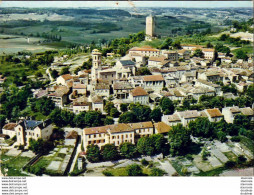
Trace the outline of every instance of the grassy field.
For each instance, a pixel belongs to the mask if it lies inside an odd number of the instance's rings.
[[[0,34],[0,39],[1,43],[0,48],[0,55],[4,54],[15,53],[19,52],[20,51],[28,51],[34,53],[40,52],[48,50],[53,50],[56,48],[53,46],[47,46],[39,44],[38,41],[42,41],[44,39],[38,38],[29,38],[29,44],[26,36],[2,34]]]
[[[126,167],[121,167],[123,168],[117,168],[113,169],[115,168],[106,169],[105,172],[107,172],[107,173],[112,175],[113,176],[128,176],[127,169]],[[147,167],[142,166],[142,169],[144,176],[149,175],[151,173],[151,169],[149,168],[145,168]]]
[[[247,45],[245,46],[244,46],[241,48],[233,50],[232,51],[233,54],[236,54],[237,51],[241,50],[248,54],[253,54],[254,50],[252,45]]]
[[[20,169],[31,159],[27,157],[16,156],[18,157],[8,156],[4,155],[1,155],[1,162],[2,160],[1,169],[2,173],[4,169],[4,168],[8,168],[8,176],[28,176],[25,174],[21,173]]]

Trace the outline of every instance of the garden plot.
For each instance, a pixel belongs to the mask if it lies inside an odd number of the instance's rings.
[[[230,160],[221,152],[221,151],[217,149],[213,149],[212,151],[211,149],[211,153],[222,162],[225,163],[228,161]]]
[[[19,156],[17,155],[21,154],[21,150],[18,150],[14,148],[12,149],[11,149],[4,155],[11,156]]]
[[[173,166],[171,165],[169,161],[163,161],[165,162],[160,162],[160,167],[158,168],[160,168],[166,172],[169,176],[171,176],[177,173],[177,172]]]
[[[30,151],[23,152],[20,156],[25,157],[33,158],[35,155],[32,151],[28,150]]]
[[[52,161],[47,168],[49,170],[58,171],[61,164],[61,162],[59,161]]]
[[[215,139],[214,144],[221,152],[230,152],[231,151],[229,146],[225,143],[222,143],[217,140],[216,141]]]
[[[196,167],[204,172],[206,172],[214,169],[213,166],[208,162],[210,161],[203,161],[201,156],[199,155],[195,156],[195,157],[193,161]]]
[[[91,169],[101,167],[109,167],[114,166],[114,163],[110,162],[112,161],[107,161],[107,162],[93,163],[88,163],[86,166],[87,169]]]
[[[196,166],[192,166],[187,168],[188,172],[190,172],[196,174],[200,173],[200,171]]]
[[[115,166],[114,168],[119,168],[126,167],[133,164],[140,164],[138,165],[142,164],[140,162],[136,162],[131,160],[127,160],[127,161]]]
[[[209,156],[208,159],[209,162],[213,168],[218,168],[223,166],[223,164],[214,156]]]

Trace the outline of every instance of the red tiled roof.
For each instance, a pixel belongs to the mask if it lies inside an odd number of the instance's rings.
[[[213,108],[215,109],[206,109],[207,113],[213,118],[213,117],[217,117],[224,116],[222,114],[218,108]]]
[[[168,133],[172,128],[170,126],[163,122],[157,122],[159,123],[155,123],[155,129],[157,129],[158,133]]]
[[[141,87],[137,87],[131,91],[131,94],[134,96],[145,96],[149,94]]]
[[[9,123],[5,125],[4,125],[3,129],[7,130],[11,130],[14,131],[14,127],[18,124],[14,123]]]
[[[65,81],[68,80],[72,79],[73,77],[69,74],[64,74],[66,75],[61,75],[61,76]]]
[[[150,75],[148,76],[144,76],[143,79],[145,81],[164,81],[164,79],[162,75]]]

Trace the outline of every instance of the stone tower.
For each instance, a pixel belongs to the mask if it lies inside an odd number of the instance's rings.
[[[150,37],[152,37],[150,38],[155,37],[155,18],[151,15],[147,17],[146,18],[146,36]]]
[[[92,52],[92,68],[91,72],[92,80],[97,80],[98,78],[98,73],[101,69],[101,52],[100,54],[99,50],[95,49]]]

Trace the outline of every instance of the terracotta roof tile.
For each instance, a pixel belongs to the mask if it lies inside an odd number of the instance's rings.
[[[131,91],[131,93],[134,97],[137,96],[146,96],[149,94],[141,87],[137,87]]]
[[[214,118],[212,117],[219,117],[223,116],[219,109],[217,108],[213,108],[215,109],[206,109],[207,113],[211,116],[210,117]]]
[[[69,74],[64,74],[66,75],[61,75],[62,78],[66,81],[67,80],[71,80],[73,77]]]
[[[143,79],[145,81],[164,81],[164,79],[162,75],[147,75],[149,76],[144,76]]]
[[[7,130],[11,130],[14,131],[14,127],[18,124],[14,123],[9,123],[5,125],[4,125],[3,129]]]
[[[157,122],[159,123],[155,123],[155,128],[157,131],[157,132],[162,134],[163,133],[168,133],[172,128],[170,126],[163,122]]]

